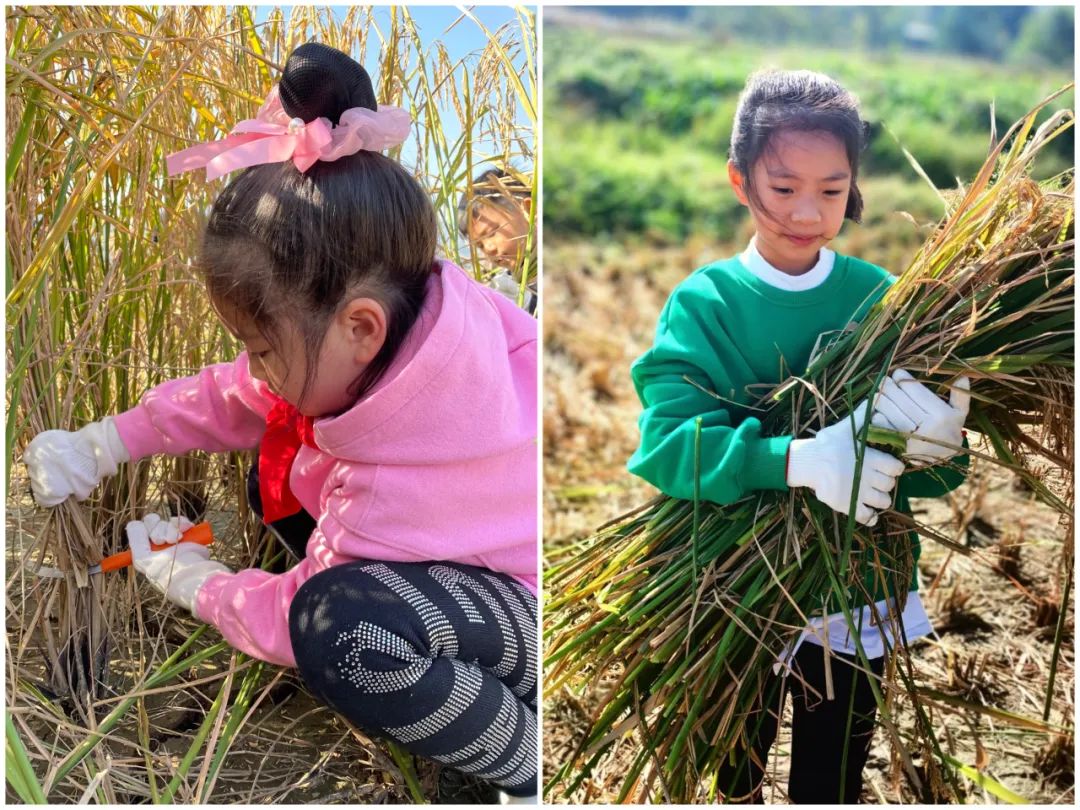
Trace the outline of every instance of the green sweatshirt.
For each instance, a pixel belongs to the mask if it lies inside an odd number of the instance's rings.
[[[786,378],[803,374],[820,335],[839,330],[862,318],[895,279],[884,269],[852,257],[836,254],[833,268],[822,285],[803,291],[780,290],[755,276],[735,257],[699,268],[674,290],[661,313],[653,346],[632,365],[631,374],[644,409],[639,419],[640,443],[627,468],[672,497],[693,498],[695,419],[702,416],[700,475],[701,498],[721,504],[732,503],[753,490],[786,490],[786,456],[792,436],[763,436],[752,403]],[[894,508],[910,515],[909,497],[937,497],[956,488],[965,476],[961,471],[940,467],[903,475],[897,485]],[[918,536],[912,532],[915,559],[919,552]],[[917,588],[916,571],[912,569],[910,588]],[[967,463],[967,456],[955,460],[959,467]]]

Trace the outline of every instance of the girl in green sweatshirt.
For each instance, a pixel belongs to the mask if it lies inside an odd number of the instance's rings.
[[[946,402],[901,369],[885,379],[875,403],[862,402],[850,417],[910,434],[906,457],[910,464],[928,469],[903,476],[904,462],[868,447],[857,480],[852,418],[844,418],[808,437],[762,435],[761,421],[754,416],[757,399],[770,388],[805,371],[818,337],[860,319],[895,279],[886,270],[856,258],[836,254],[827,247],[847,218],[858,223],[864,204],[856,180],[866,132],[855,98],[827,76],[807,71],[772,71],[751,75],[738,103],[729,154],[728,175],[739,202],[748,207],[756,233],[742,254],[701,267],[674,290],[660,315],[654,344],[632,367],[633,381],[644,408],[639,421],[641,440],[628,468],[674,498],[694,497],[696,418],[701,417],[700,496],[724,505],[756,490],[782,490],[801,485],[838,513],[848,514],[852,490],[857,489],[855,521],[873,527],[883,509],[910,512],[908,498],[941,496],[961,483],[966,456],[936,467],[956,454],[968,406],[967,379],[960,379]],[[783,678],[783,688],[794,695],[789,797],[796,803],[857,803],[877,711],[867,674],[855,665],[856,646],[840,613],[813,621],[783,660],[797,675]],[[868,568],[866,581],[881,616],[892,610],[909,641],[933,632],[916,590],[917,535],[911,534],[911,563],[890,572],[885,583]],[[746,756],[718,783],[728,801],[760,801],[767,753],[776,735],[778,706],[768,706],[746,728],[757,729]],[[875,677],[880,676],[894,640],[891,626],[870,626],[870,607],[864,603],[854,617]],[[826,664],[833,670],[834,700],[824,699]],[[848,735],[848,705],[855,707]]]

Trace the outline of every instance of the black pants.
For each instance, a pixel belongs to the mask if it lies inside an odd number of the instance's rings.
[[[826,700],[824,649],[818,645],[804,641],[796,654],[792,665],[793,673],[784,678],[773,676],[763,690],[763,694],[776,696],[770,705],[753,713],[745,722],[752,755],[737,756],[737,763],[723,766],[717,783],[720,790],[732,802],[762,803],[762,785],[769,749],[776,738],[778,723],[786,693],[791,692],[793,703],[792,736],[788,793],[792,802],[817,804],[858,803],[862,788],[862,772],[868,758],[876,717],[876,705],[867,675],[853,666],[857,661],[856,657],[833,653],[831,663],[835,699]],[[870,661],[872,671],[879,677],[884,670],[885,656]],[[845,740],[848,746],[846,763],[842,765]],[[851,712],[850,736],[848,728],[849,708]]]
[[[266,525],[272,534],[279,540],[295,561],[302,560],[306,555],[306,544],[316,525],[315,519],[302,507],[299,512]],[[249,504],[254,513],[262,520],[263,514],[259,484],[258,463],[258,456],[256,453],[255,462],[248,472],[246,489]]]
[[[292,600],[289,618],[290,636],[299,672],[310,693],[369,734],[389,738],[409,751],[492,782],[511,795],[537,795],[537,598],[511,577],[480,568],[445,562],[410,563],[359,561],[324,570],[303,583]],[[315,521],[305,510],[268,527],[298,559],[302,559]],[[257,465],[248,475],[249,502],[261,518]]]

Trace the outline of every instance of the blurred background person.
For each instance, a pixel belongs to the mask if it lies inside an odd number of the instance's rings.
[[[516,171],[493,168],[483,172],[474,179],[470,190],[461,195],[458,205],[458,225],[460,233],[497,268],[488,281],[492,287],[521,305],[530,313],[535,312],[537,302],[536,241],[532,231],[532,204],[531,183],[524,183],[522,175]]]

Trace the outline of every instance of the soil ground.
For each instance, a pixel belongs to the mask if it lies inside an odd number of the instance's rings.
[[[544,263],[544,537],[547,550],[588,536],[594,528],[650,499],[657,491],[625,471],[625,462],[636,447],[639,404],[629,378],[629,364],[651,344],[657,316],[672,287],[696,267],[732,252],[703,242],[675,249],[617,245],[551,244],[546,241]],[[975,463],[967,483],[944,499],[914,501],[915,516],[970,549],[966,556],[924,539],[920,562],[921,592],[937,634],[912,646],[918,683],[976,703],[1032,718],[1042,718],[1050,670],[1056,609],[1061,600],[1065,545],[1072,542],[1056,513],[1040,503],[1010,474],[989,463]],[[982,713],[956,710],[934,717],[935,728],[944,729],[953,757],[993,778],[1032,804],[1074,804],[1074,615],[1071,595],[1049,720],[1067,729],[1063,735],[1023,730]],[[544,706],[544,773],[549,779],[584,733],[586,719],[597,706],[597,684],[587,684],[580,694],[546,694]],[[878,728],[864,776],[864,803],[920,803],[884,733]],[[638,740],[626,737],[570,798],[554,790],[545,797],[552,802],[594,803],[613,802]],[[785,804],[789,736],[784,729],[772,753],[765,801]],[[968,803],[992,803],[999,800],[963,778]],[[913,725],[911,708],[901,701],[896,710],[900,727]]]

